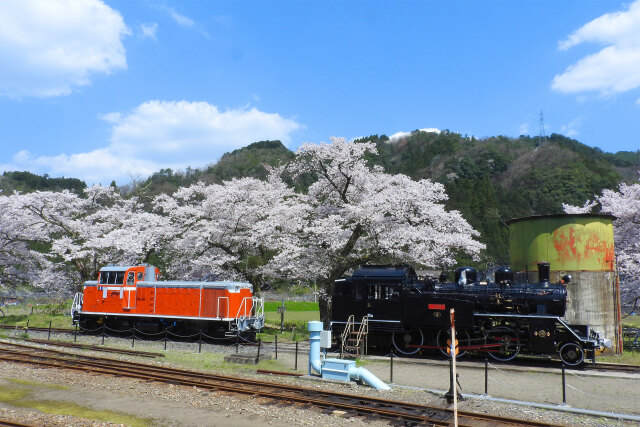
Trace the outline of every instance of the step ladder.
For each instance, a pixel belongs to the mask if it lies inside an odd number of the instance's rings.
[[[363,317],[358,329],[356,331],[356,325],[354,319],[354,315],[350,315],[347,321],[347,323],[341,337],[341,357],[352,357],[356,358],[361,357],[367,354],[368,319],[368,315]]]

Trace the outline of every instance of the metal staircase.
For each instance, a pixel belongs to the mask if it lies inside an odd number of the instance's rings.
[[[347,321],[347,323],[341,337],[341,357],[352,357],[357,358],[367,354],[368,319],[368,315],[363,317],[358,329],[356,331],[356,324],[354,320],[354,315],[350,315]]]

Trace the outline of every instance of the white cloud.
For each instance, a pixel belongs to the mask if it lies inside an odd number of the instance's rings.
[[[519,135],[529,135],[530,130],[530,126],[529,123],[522,123],[519,128]]]
[[[169,7],[165,7],[163,8],[180,26],[192,27],[196,24],[194,20],[186,16],[179,13],[174,9]]]
[[[262,112],[256,109],[234,109],[221,111],[215,106],[205,102],[169,101],[154,100],[143,103],[128,113],[110,113],[99,116],[112,124],[110,145],[90,152],[37,157],[28,152],[22,151],[13,156],[13,165],[0,165],[2,170],[28,170],[38,173],[47,173],[52,176],[65,176],[80,177],[88,183],[108,183],[114,179],[119,183],[127,183],[131,177],[146,176],[162,168],[183,169],[187,167],[202,167],[217,161],[222,154],[260,140],[278,139],[286,143],[290,142],[292,133],[303,126],[294,120],[283,118],[279,114]]]
[[[640,87],[640,0],[636,0],[627,10],[603,15],[586,24],[559,43],[559,50],[565,50],[582,43],[588,42],[597,43],[605,46],[599,52],[586,56],[570,66],[561,74],[555,76],[552,83],[552,88],[563,93],[576,93],[594,91],[606,95],[624,92]]]
[[[569,123],[561,126],[560,131],[562,133],[567,136],[572,138],[576,137],[579,133],[580,132],[576,129],[581,125],[582,121],[581,117],[577,117]]]
[[[129,33],[121,15],[99,0],[0,0],[0,96],[20,97],[25,96],[47,97],[69,94],[75,87],[89,84],[91,74],[109,74],[115,71],[128,68],[122,38]]]
[[[122,115],[118,112],[110,112],[112,113],[100,114],[99,113],[98,118],[107,122],[111,123],[115,123],[119,121]]]
[[[393,141],[404,138],[410,136],[412,132],[404,132],[400,131],[400,132],[395,133],[388,138],[392,141]],[[423,129],[419,129],[419,131],[437,133],[439,134],[441,132],[439,129],[435,128],[421,128]]]
[[[192,19],[176,11],[174,8],[165,6],[160,6],[160,10],[162,10],[168,14],[177,24],[183,27],[190,28],[195,31],[201,34],[204,38],[210,39],[211,37],[209,33],[206,30],[204,26]]]
[[[158,25],[157,23],[152,23],[150,24],[141,24],[140,26],[140,30],[142,34],[142,36],[146,38],[150,38],[154,40],[157,40],[156,36]]]

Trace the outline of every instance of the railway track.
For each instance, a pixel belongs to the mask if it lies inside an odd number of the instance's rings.
[[[118,354],[129,355],[151,358],[166,357],[163,353],[152,352],[135,350],[106,347],[102,345],[76,344],[62,341],[57,341],[34,339],[23,339],[22,341],[33,343],[63,347],[94,351],[116,353]]]
[[[344,412],[346,416],[364,416],[382,418],[407,425],[419,424],[441,426],[450,425],[453,421],[453,411],[450,409],[355,395],[263,381],[231,377],[106,358],[91,357],[31,346],[0,341],[0,360],[60,369],[70,369],[79,371],[189,386],[205,390],[219,391],[270,398],[280,402],[290,403],[332,411],[339,410]],[[532,421],[527,421],[462,411],[458,411],[459,426],[549,426],[549,424]]]
[[[72,334],[76,331],[74,329],[62,328],[35,327],[29,326],[29,327],[13,325],[8,325],[0,324],[0,329],[20,331],[25,331],[47,332],[51,331],[53,333],[67,333]]]
[[[9,420],[0,419],[0,426],[5,427],[3,426],[10,427],[37,427],[33,424],[27,424]]]
[[[598,362],[594,365],[586,361],[581,367],[576,367],[577,369],[594,370],[611,371],[633,373],[640,373],[640,366],[636,365]],[[73,329],[63,328],[33,327],[28,327],[29,331],[74,334],[74,333],[82,333]],[[287,353],[294,353],[296,350],[295,345],[290,343],[278,343],[278,352]],[[24,331],[28,330],[25,327],[12,325],[0,325],[0,329]],[[537,361],[531,362],[531,361],[520,360],[521,363],[517,363],[517,365],[522,365],[543,366]],[[309,351],[308,343],[300,343],[298,350],[301,354]],[[274,345],[274,341],[262,341],[262,345]],[[551,362],[545,362],[545,364],[553,363],[561,367],[559,362],[556,360]],[[95,346],[94,350],[99,350],[104,349],[104,346]],[[241,345],[250,345],[257,346],[257,343],[245,343]],[[162,357],[162,355],[158,356],[159,353],[154,353],[155,356],[147,356],[150,357]],[[125,351],[113,351],[120,353],[125,353]],[[236,343],[231,343],[228,345],[233,345]]]
[[[596,362],[596,365],[586,364],[584,365],[584,369],[589,370],[599,370],[612,371],[632,373],[640,373],[640,366],[636,365],[623,364],[611,363],[600,362]]]

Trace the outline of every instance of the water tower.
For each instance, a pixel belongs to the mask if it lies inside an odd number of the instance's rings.
[[[538,272],[537,263],[546,261],[550,263],[551,281],[558,282],[565,274],[572,275],[572,281],[567,287],[568,299],[566,315],[567,321],[572,324],[587,324],[599,333],[601,337],[610,339],[614,345],[613,349],[617,354],[622,352],[619,284],[616,272],[614,250],[613,216],[597,214],[563,214],[526,217],[508,220],[511,267],[523,281],[538,282]]]

